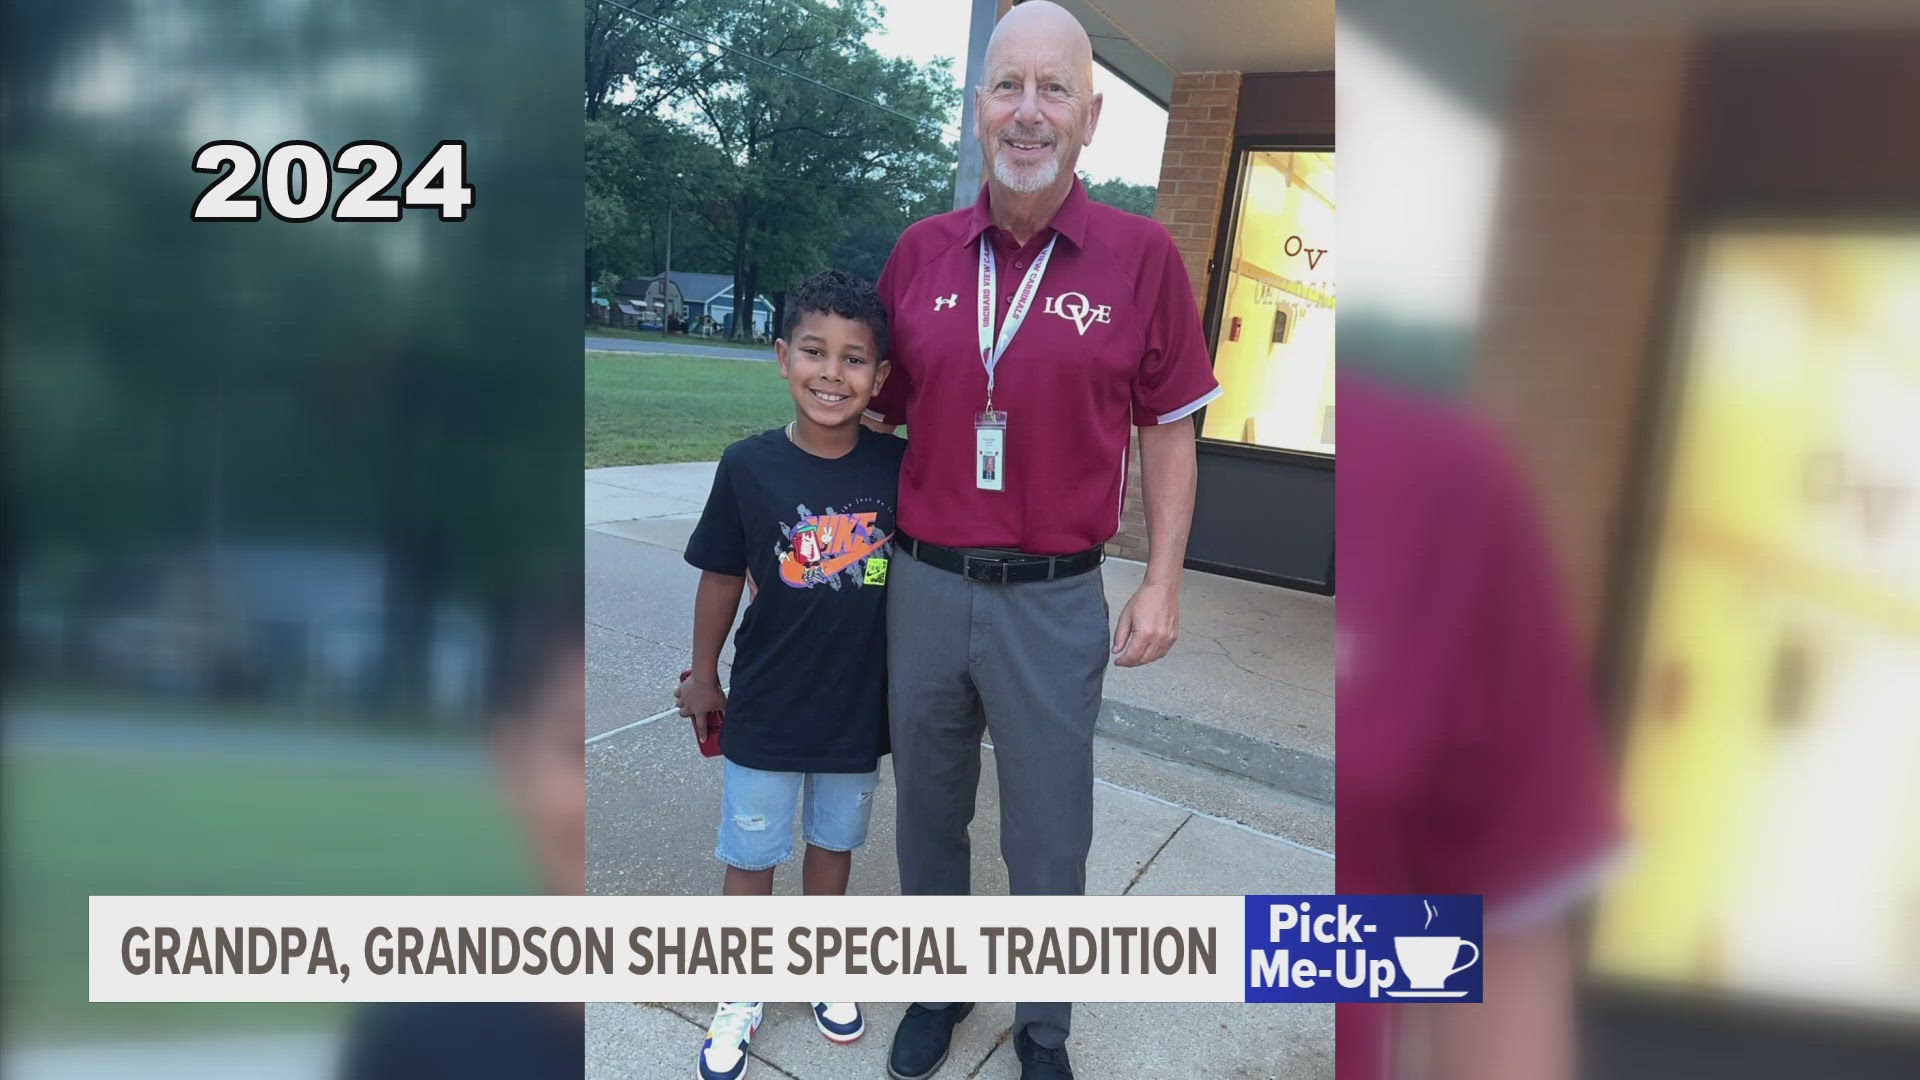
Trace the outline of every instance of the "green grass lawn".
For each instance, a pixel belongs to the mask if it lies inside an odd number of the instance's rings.
[[[660,331],[650,330],[634,330],[589,324],[585,329],[585,337],[605,337],[666,342],[680,344],[706,344],[761,351],[771,355],[774,349],[771,344],[760,345],[749,341],[732,341],[718,337],[712,338],[684,335],[668,335]]]
[[[702,357],[597,351],[585,352],[585,467],[717,460],[723,448],[744,437],[781,425],[794,417],[792,399],[775,363]]]
[[[534,888],[521,843],[488,771],[477,767],[407,769],[365,764],[344,755],[223,757],[161,750],[9,748],[0,769],[5,849],[0,852],[0,895],[4,895],[5,1015],[10,1039],[55,1039],[186,1026],[280,1027],[338,1021],[351,1006],[324,1004],[88,1004],[86,963],[87,897],[94,894],[521,894]],[[335,941],[335,956],[348,964],[359,959],[359,943]]]

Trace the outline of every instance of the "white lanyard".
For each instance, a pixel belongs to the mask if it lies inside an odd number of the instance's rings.
[[[1012,301],[996,342],[993,327],[997,304],[997,275],[989,239],[983,232],[979,242],[978,303],[978,336],[982,362],[987,374],[989,412],[991,408],[996,366],[1027,315],[1058,237],[1057,232],[1032,263]]]

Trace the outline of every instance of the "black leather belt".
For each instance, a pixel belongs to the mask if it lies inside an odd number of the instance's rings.
[[[959,575],[971,581],[994,584],[1006,584],[1054,580],[1074,576],[1094,569],[1104,561],[1104,546],[1100,545],[1079,553],[1057,556],[1032,555],[1019,553],[987,554],[958,550],[920,541],[896,531],[895,542],[917,561]]]

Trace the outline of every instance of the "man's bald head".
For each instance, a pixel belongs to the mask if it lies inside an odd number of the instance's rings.
[[[989,167],[989,182],[1020,196],[1049,190],[1071,176],[1081,148],[1092,141],[1102,99],[1093,90],[1093,52],[1087,32],[1067,10],[1048,0],[1029,0],[1012,8],[997,24],[986,48],[981,85],[976,88],[976,133]]]
[[[1086,88],[1092,88],[1093,55],[1090,37],[1072,14],[1052,0],[1028,0],[1014,6],[997,23],[990,37],[985,55],[985,66],[990,72],[998,49],[1030,50],[1037,46],[1063,49],[1070,57]]]

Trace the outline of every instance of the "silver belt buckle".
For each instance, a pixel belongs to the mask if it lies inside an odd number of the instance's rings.
[[[993,560],[981,559],[969,554],[963,554],[962,576],[968,580],[984,583],[1005,585],[1007,579],[1007,564]],[[976,570],[976,566],[982,569]]]

